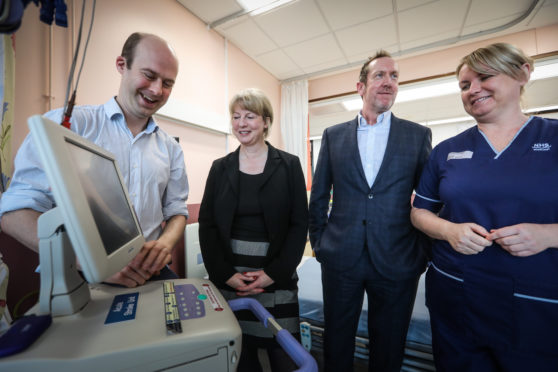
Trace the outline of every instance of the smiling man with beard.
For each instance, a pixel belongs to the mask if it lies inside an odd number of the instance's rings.
[[[164,279],[177,276],[166,266],[170,261],[172,248],[183,233],[188,214],[186,204],[188,185],[182,149],[175,140],[158,127],[152,115],[166,103],[174,85],[178,71],[178,62],[175,53],[166,41],[155,35],[134,32],[125,42],[121,55],[116,58],[116,69],[122,75],[118,95],[102,105],[92,106],[75,106],[70,122],[71,130],[114,154],[124,179],[146,240],[143,249],[130,264],[107,281],[130,287],[144,284],[149,279]],[[28,135],[19,150],[15,160],[15,173],[9,188],[0,198],[0,221],[2,230],[38,253],[37,221],[40,215],[54,207],[54,201],[46,176],[30,135]],[[56,122],[61,122],[64,109],[56,109],[43,115]]]
[[[325,321],[324,350],[326,371],[352,371],[357,326],[365,291],[368,297],[368,330],[370,342],[369,371],[400,371],[406,336],[420,274],[425,270],[426,259],[423,250],[426,240],[410,223],[411,195],[418,183],[421,172],[431,150],[431,130],[423,126],[397,118],[389,111],[395,100],[398,89],[398,66],[387,52],[381,51],[364,63],[356,89],[363,100],[363,108],[355,119],[326,129],[323,134],[320,151],[313,181],[309,210],[310,239],[318,261],[321,262]],[[332,194],[332,206],[328,215],[328,208]]]

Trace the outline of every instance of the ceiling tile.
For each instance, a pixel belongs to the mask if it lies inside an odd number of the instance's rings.
[[[268,37],[252,19],[248,18],[241,22],[236,24],[226,29],[227,38],[242,50],[249,55],[258,55],[277,49],[277,45]]]
[[[368,50],[368,51],[357,54],[350,56],[347,57],[348,61],[350,64],[354,64],[358,62],[360,62],[364,63],[365,60],[372,56],[376,53],[376,50],[372,51],[373,50]],[[385,50],[387,51],[391,53],[391,52],[386,49]]]
[[[507,23],[512,21],[518,17],[519,17],[519,13],[514,15],[510,15],[505,17],[494,19],[484,22],[478,23],[464,27],[461,33],[461,36],[489,30],[497,28]]]
[[[396,0],[397,6],[397,11],[402,11],[406,10],[423,5],[434,2],[436,2],[439,0]]]
[[[451,38],[455,38],[459,36],[459,29],[454,29],[452,30],[447,30],[443,33],[437,34],[431,36],[418,39],[406,42],[401,42],[400,46],[403,53],[412,51],[413,52],[418,52],[427,50],[422,48],[430,44],[432,48],[436,46],[435,43]]]
[[[227,30],[241,23],[245,22],[249,19],[251,19],[250,15],[248,14],[244,14],[230,19],[225,22],[219,24],[214,28],[218,31],[226,34]]]
[[[344,57],[334,38],[331,34],[328,34],[323,36],[284,48],[285,53],[292,58],[295,63],[302,68],[308,67],[335,60],[342,60]]]
[[[454,36],[452,35],[444,35],[448,32],[454,34],[453,30],[460,29],[464,19],[464,15],[467,8],[468,2],[460,0],[440,0],[440,1],[429,3],[425,5],[414,8],[411,10],[400,12],[398,16],[400,31],[400,39],[402,43],[416,41],[425,38],[430,38],[437,35],[439,40]]]
[[[304,72],[308,74],[311,73],[320,71],[324,71],[330,69],[340,66],[346,63],[345,59],[336,59],[338,60],[333,60],[325,62],[322,62],[315,65],[309,66],[303,68]]]
[[[322,11],[327,21],[333,30],[337,30],[371,20],[372,19],[380,18],[393,13],[393,9],[392,0],[347,0],[343,1],[335,0],[317,0],[318,4]]]
[[[378,50],[379,49],[371,49],[371,50],[351,56],[347,57],[349,63],[352,64],[358,63],[362,63],[370,57],[374,56]],[[393,45],[380,48],[382,49],[393,55],[395,55],[399,50],[399,45],[397,44],[398,45]]]
[[[254,58],[260,65],[277,77],[281,74],[288,73],[293,73],[295,72],[299,74],[303,73],[302,69],[298,66],[281,50],[276,50],[271,52],[260,55]]]
[[[528,27],[542,27],[550,25],[555,24],[558,17],[558,0],[552,0],[554,1],[547,0],[541,8],[533,18],[529,20]]]
[[[303,71],[300,69],[295,69],[297,70],[290,71],[280,72],[274,75],[278,80],[287,80],[293,77],[294,76],[300,76],[304,75],[304,71]]]
[[[214,1],[200,0],[176,0],[203,21],[207,24],[211,23],[217,20],[243,10],[237,3],[235,0],[219,0],[217,7]]]
[[[348,57],[361,54],[373,50],[378,50],[397,43],[395,24],[393,16],[388,16],[382,18],[338,31],[335,33],[343,51]]]
[[[467,27],[473,26],[482,23],[486,23],[491,21],[508,17],[513,15],[513,18],[517,18],[525,12],[527,11],[533,0],[508,0],[504,7],[499,1],[472,0],[470,9],[467,15],[464,26]],[[506,23],[504,22],[499,24],[502,25]]]
[[[298,0],[264,14],[253,17],[247,14],[235,18],[216,26],[215,30],[260,64],[278,79],[291,79],[310,74],[316,75],[322,72],[330,72],[336,67],[339,71],[357,66],[380,48],[384,49],[398,57],[404,57],[410,53],[425,53],[431,48],[439,48],[442,42],[459,36],[473,34],[499,27],[521,15],[529,6],[533,0],[333,0]],[[481,34],[468,42],[555,24],[558,17],[558,0],[541,0],[532,15],[516,26],[488,35]],[[176,0],[206,23],[210,23],[243,10],[235,0]]]
[[[329,29],[315,4],[313,0],[300,0],[294,3],[284,6],[275,11],[254,17],[255,20],[265,33],[273,39],[281,47],[294,44],[329,32]]]

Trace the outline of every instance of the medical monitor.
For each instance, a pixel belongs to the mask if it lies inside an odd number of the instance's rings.
[[[144,239],[140,225],[128,195],[127,189],[113,154],[52,121],[38,115],[29,118],[28,122],[32,136],[52,190],[53,196],[67,234],[86,280],[91,283],[101,282],[119,271],[129,263],[141,249],[144,243]]]

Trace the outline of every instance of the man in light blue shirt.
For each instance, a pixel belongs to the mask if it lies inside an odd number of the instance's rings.
[[[419,278],[426,266],[426,258],[422,251],[426,239],[410,223],[411,196],[431,149],[431,131],[427,127],[394,116],[390,110],[398,91],[398,65],[387,52],[380,52],[363,64],[357,84],[357,90],[363,101],[362,111],[353,120],[327,128],[324,132],[313,180],[309,208],[309,235],[317,260],[321,263],[325,329],[324,338],[325,371],[349,371],[353,369],[353,357],[355,349],[355,337],[365,292],[368,300],[369,371],[400,372],[404,353],[405,340]],[[333,200],[329,216],[328,207],[331,194]]]
[[[116,68],[122,77],[118,94],[103,105],[75,107],[71,120],[71,130],[115,154],[146,240],[145,246],[131,263],[107,281],[131,287],[141,285],[164,270],[170,261],[172,249],[183,233],[188,214],[186,204],[188,185],[182,150],[176,141],[157,126],[152,116],[168,100],[178,72],[178,61],[173,50],[163,39],[151,34],[133,33],[125,43],[121,54],[116,60]],[[28,135],[19,150],[15,160],[15,172],[10,186],[0,200],[0,221],[2,230],[33,250],[38,251],[37,220],[40,215],[53,207],[54,200],[46,176],[30,135]],[[45,117],[57,122],[61,121],[64,110],[58,109],[46,113]]]

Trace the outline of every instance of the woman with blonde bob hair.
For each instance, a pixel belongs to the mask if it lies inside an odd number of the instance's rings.
[[[270,101],[260,89],[246,89],[233,96],[230,105],[232,132],[241,144],[236,151],[214,161],[209,173],[199,213],[199,234],[202,254],[209,277],[221,291],[226,299],[248,296],[257,299],[276,319],[281,327],[300,339],[296,268],[301,259],[306,242],[308,223],[307,195],[304,177],[298,157],[277,149],[265,141],[273,120],[273,111]],[[272,333],[262,325],[253,315],[246,312],[235,313],[243,331],[243,345],[238,371],[262,371],[258,358],[258,348],[267,350],[273,371],[290,371],[298,369],[273,338]]]
[[[426,301],[430,312],[435,363],[438,371],[558,371],[558,121],[524,114],[521,109],[520,97],[533,69],[533,61],[519,49],[509,44],[497,43],[476,50],[462,59],[456,70],[464,109],[476,120],[477,125],[435,147],[423,172],[411,213],[412,224],[434,239],[433,255],[426,279]]]

